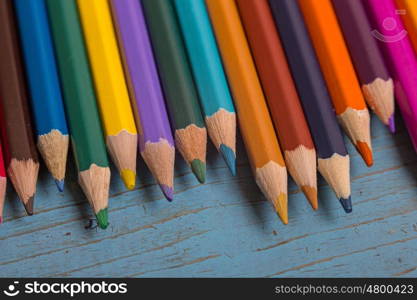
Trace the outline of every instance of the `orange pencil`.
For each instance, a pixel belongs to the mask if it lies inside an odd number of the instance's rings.
[[[415,51],[417,52],[417,2],[414,0],[396,0],[396,5],[398,9],[405,13],[401,13],[400,15],[408,32],[408,36],[410,39],[413,45]]]
[[[251,165],[255,175],[256,182],[268,200],[273,204],[283,223],[288,224],[287,205],[287,172],[283,158],[266,104],[262,90],[250,52],[234,0],[206,0],[207,7],[211,18],[225,68],[229,81],[239,117],[239,124]]]
[[[368,166],[373,165],[372,150],[370,132],[370,116],[355,73],[353,65],[334,11],[330,0],[299,0],[299,4],[302,12],[322,69],[332,100],[338,119],[344,130],[361,155]]]

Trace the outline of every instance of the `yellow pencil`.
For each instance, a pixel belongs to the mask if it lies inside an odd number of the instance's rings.
[[[106,143],[112,158],[120,173],[125,184],[128,189],[133,189],[135,185],[136,169],[137,143],[137,132],[132,111],[128,92],[117,44],[111,16],[110,8],[107,0],[77,0],[79,10],[95,85],[100,112],[106,138]]]

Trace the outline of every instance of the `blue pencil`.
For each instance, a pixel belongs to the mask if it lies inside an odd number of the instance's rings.
[[[235,148],[236,134],[236,116],[234,107],[214,35],[205,5],[204,0],[174,0],[176,10],[178,15],[188,54],[191,62],[193,73],[197,86],[200,98],[200,104],[202,106],[209,135],[215,146],[222,154],[229,168],[233,174],[236,174],[236,152]]]
[[[45,4],[43,0],[16,0],[14,1],[24,58],[31,95],[31,104],[36,127],[37,137],[37,146],[49,170],[54,178],[59,190],[63,191],[67,155],[69,141],[68,132],[56,64],[55,60]]]

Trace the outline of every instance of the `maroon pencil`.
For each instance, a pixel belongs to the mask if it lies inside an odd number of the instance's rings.
[[[13,11],[13,4],[11,0],[0,0],[0,126],[2,127],[1,134],[5,156],[5,166],[9,177],[15,189],[25,208],[28,215],[33,215],[33,205],[39,166],[38,157],[31,124],[28,100],[19,48],[18,37],[16,30],[16,24]]]
[[[334,8],[346,40],[362,89],[366,101],[368,105],[376,114],[382,122],[390,128],[391,132],[395,132],[394,111],[395,107],[394,100],[394,90],[393,81],[390,76],[386,66],[381,52],[378,46],[377,40],[372,34],[373,29],[367,17],[365,9],[361,1],[337,0],[332,0]]]

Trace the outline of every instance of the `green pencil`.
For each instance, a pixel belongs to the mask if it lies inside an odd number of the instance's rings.
[[[79,173],[79,182],[97,218],[98,225],[104,229],[108,226],[108,214],[107,209],[110,178],[110,170],[96,103],[95,95],[89,67],[77,9],[75,1],[61,0],[46,0],[58,62],[64,96],[64,100],[71,133],[71,139]]]
[[[176,146],[186,161],[190,164],[194,174],[200,182],[205,182],[207,133],[199,104],[198,94],[196,88],[192,75],[192,71],[189,64],[184,43],[181,36],[179,25],[177,20],[172,2],[165,0],[143,0],[142,2],[155,55],[161,80],[172,125],[175,130],[175,138]]]

